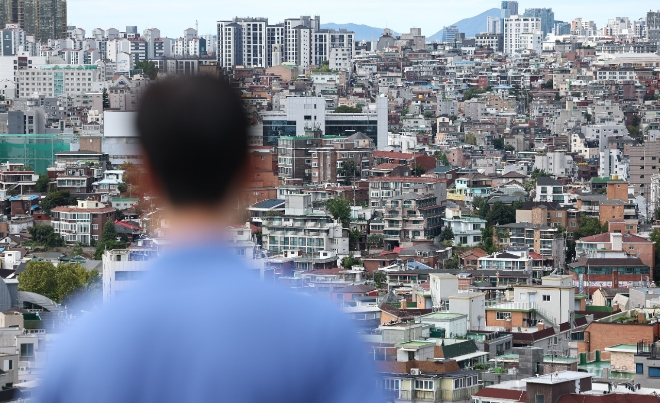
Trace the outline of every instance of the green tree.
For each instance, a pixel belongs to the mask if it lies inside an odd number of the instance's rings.
[[[113,220],[109,219],[103,227],[101,237],[97,244],[96,249],[94,256],[94,260],[101,260],[104,252],[107,250],[121,249],[126,248],[126,242],[117,241],[117,234]]]
[[[373,274],[373,278],[377,288],[381,288],[385,285],[386,285],[387,280],[387,276],[385,272],[378,270],[376,270]]]
[[[454,240],[454,234],[452,228],[447,225],[443,227],[443,228],[440,235],[440,240],[443,241],[450,241]]]
[[[353,254],[351,253],[346,257],[342,260],[342,267],[346,268],[350,268],[353,266],[361,266],[363,262],[359,259],[355,258]]]
[[[358,250],[359,242],[360,237],[362,236],[362,232],[357,228],[355,228],[350,231],[349,232],[349,246],[350,250]]]
[[[495,245],[493,241],[494,227],[487,225],[485,228],[481,229],[482,236],[482,240],[480,246],[483,250],[490,254],[494,253],[497,249],[497,245]]]
[[[496,149],[500,150],[504,149],[504,138],[499,137],[501,138],[496,138],[492,140],[493,146]]]
[[[516,150],[516,148],[514,146],[510,144],[506,144],[504,147],[504,150],[508,152],[512,152]]]
[[[335,198],[329,199],[326,203],[326,207],[328,211],[333,217],[335,219],[341,222],[344,228],[349,228],[351,212],[350,203],[348,199],[342,198]]]
[[[124,182],[122,182],[117,185],[117,189],[120,193],[124,193],[128,192],[128,185]]]
[[[119,221],[120,221],[124,220],[125,216],[122,210],[116,209],[115,212],[115,219]]]
[[[38,244],[48,247],[55,247],[64,245],[62,238],[55,234],[53,227],[49,225],[37,225],[28,228],[28,231],[32,237],[32,241]]]
[[[419,177],[426,172],[426,169],[420,165],[416,164],[412,169],[412,173],[414,177],[415,176]]]
[[[158,73],[158,69],[155,63],[155,62],[148,60],[142,60],[144,61],[139,61],[135,64],[134,68],[137,69],[141,69],[144,73],[146,75],[152,80],[156,78]]]
[[[450,164],[447,156],[446,153],[438,151],[434,153],[434,156],[438,162],[444,166],[449,166]]]
[[[576,240],[586,237],[606,232],[608,231],[608,226],[607,222],[601,225],[599,218],[595,217],[583,217],[578,220],[578,224],[577,228],[573,232],[573,238]]]
[[[432,111],[425,111],[423,115],[425,117],[423,118],[429,119],[433,117],[434,116],[434,112]]]
[[[465,142],[472,145],[476,145],[477,142],[476,137],[473,133],[466,133],[465,138]]]
[[[351,107],[346,105],[342,105],[338,107],[332,112],[340,114],[344,113],[362,113],[362,108],[356,107]]]
[[[101,242],[112,241],[116,241],[117,235],[116,229],[115,227],[114,220],[110,219],[108,219],[108,221],[104,224],[101,236]]]
[[[371,234],[367,236],[367,246],[370,253],[370,250],[371,246],[382,247],[383,245],[384,238],[382,234]]]
[[[551,79],[547,81],[542,85],[543,90],[544,89],[553,89],[553,85],[554,85],[553,79]]]
[[[105,87],[102,91],[102,105],[104,109],[110,108],[109,96],[106,88]]]
[[[351,184],[355,177],[359,176],[360,172],[357,167],[353,159],[342,160],[342,165],[337,171],[337,176],[343,176],[343,182],[346,184]]]
[[[530,175],[532,180],[535,181],[540,177],[551,177],[551,174],[547,173],[546,171],[535,168]]]
[[[323,61],[321,65],[316,68],[312,69],[313,72],[322,73],[326,72],[330,72],[331,70],[329,67],[329,61],[325,60],[327,61]]]
[[[100,281],[100,277],[97,270],[87,271],[81,264],[66,264],[62,263],[56,266],[49,262],[35,260],[28,262],[25,271],[21,272],[19,283],[19,290],[33,292],[47,297],[58,303],[65,303],[71,297],[78,292],[92,288],[97,288]]]
[[[35,186],[35,190],[40,193],[47,192],[49,187],[50,179],[47,175],[40,174]]]
[[[50,215],[53,208],[60,206],[67,206],[76,204],[76,200],[75,196],[72,196],[69,191],[57,191],[49,194],[43,199],[40,205],[43,211],[48,215]]]
[[[458,270],[459,268],[458,254],[454,253],[451,258],[445,260],[443,266],[444,270]]]

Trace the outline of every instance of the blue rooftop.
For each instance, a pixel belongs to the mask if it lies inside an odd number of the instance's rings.
[[[284,207],[285,203],[285,200],[279,199],[268,199],[257,203],[251,206],[251,208],[268,209],[272,209],[278,207]]]
[[[40,196],[38,195],[16,195],[18,196],[14,196],[9,199],[11,201],[29,201],[38,200]]]

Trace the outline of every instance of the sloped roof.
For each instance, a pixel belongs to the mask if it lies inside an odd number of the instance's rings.
[[[474,396],[492,398],[497,399],[516,400],[520,402],[526,402],[526,390],[521,390],[507,389],[487,387],[476,393]]]
[[[282,206],[283,207],[285,203],[285,200],[279,199],[266,199],[251,206],[251,208],[271,209],[274,208]]]
[[[537,186],[562,186],[561,183],[560,183],[551,177],[538,177],[536,182]]]

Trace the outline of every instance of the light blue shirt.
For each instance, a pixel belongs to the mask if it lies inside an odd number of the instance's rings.
[[[297,294],[285,289],[263,283],[251,276],[238,259],[225,252],[220,244],[209,244],[184,251],[175,251],[155,261],[152,269],[134,288],[90,316],[78,322],[54,347],[38,393],[38,401],[67,403],[190,402],[283,402],[292,403],[333,402],[382,403],[373,366],[366,347],[358,342],[355,332],[337,309],[321,299]]]

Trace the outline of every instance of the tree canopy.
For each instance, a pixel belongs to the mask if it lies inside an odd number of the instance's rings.
[[[139,61],[134,65],[135,69],[141,69],[144,73],[146,75],[152,80],[156,78],[158,73],[158,69],[155,63],[155,62],[148,60],[142,60],[144,61]]]
[[[450,226],[446,225],[447,226],[444,226],[440,234],[440,240],[443,241],[450,241],[454,239],[454,234],[452,229]]]
[[[337,220],[341,222],[344,228],[349,228],[351,212],[350,203],[347,199],[338,197],[330,199],[326,202],[326,207],[329,213]]]
[[[87,271],[81,264],[66,264],[62,263],[56,266],[50,262],[42,261],[28,261],[25,271],[21,272],[19,283],[19,290],[33,292],[47,297],[58,303],[64,303],[75,294],[86,289],[97,288],[100,283],[100,277],[97,270]]]
[[[419,177],[426,172],[426,169],[420,165],[416,164],[412,169],[412,173],[414,177],[415,176]]]
[[[117,241],[117,234],[113,220],[110,219],[104,224],[100,240],[97,244],[96,250],[94,256],[94,260],[101,260],[104,252],[107,250],[121,249],[126,248],[126,242]]]
[[[28,231],[32,237],[32,241],[36,243],[48,247],[64,246],[62,238],[55,234],[53,227],[49,225],[37,225],[28,228]]]
[[[349,159],[342,161],[342,165],[337,171],[337,176],[343,176],[343,180],[345,184],[351,184],[355,177],[359,176],[360,172],[357,167],[353,159]]]
[[[50,182],[50,178],[46,175],[40,174],[35,186],[35,190],[42,193],[48,191],[49,184]]]
[[[434,153],[434,156],[438,162],[444,166],[449,166],[450,164],[447,156],[446,153],[438,151]]]
[[[77,199],[71,195],[69,191],[58,191],[48,194],[41,202],[41,207],[44,212],[48,215],[50,215],[53,208],[60,206],[64,206],[75,205]]]
[[[351,107],[346,105],[342,105],[334,109],[333,113],[362,113],[362,108],[356,107]]]
[[[504,138],[500,138],[502,137],[498,138],[495,138],[492,140],[493,146],[496,149],[500,150],[504,149]]]

